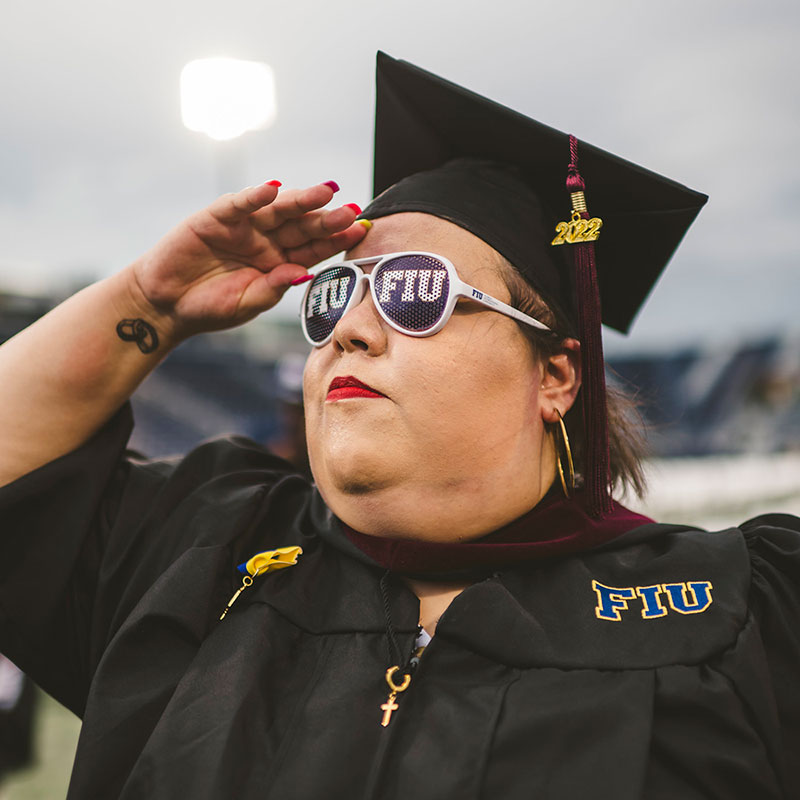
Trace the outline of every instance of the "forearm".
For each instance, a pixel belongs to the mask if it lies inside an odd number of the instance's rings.
[[[72,297],[0,347],[0,486],[78,447],[99,429],[179,340],[170,317],[153,310],[137,290],[129,269],[91,286]]]

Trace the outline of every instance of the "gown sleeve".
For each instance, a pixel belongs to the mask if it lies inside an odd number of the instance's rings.
[[[292,496],[306,498],[308,485],[288,463],[241,437],[227,437],[202,444],[182,458],[148,462],[125,451],[133,420],[127,404],[91,440],[76,450],[0,488],[0,650],[49,693],[80,716],[96,669],[115,633],[168,568],[190,548],[216,546],[236,548],[236,538],[252,529],[251,521],[263,510],[274,518],[273,489],[288,478]],[[224,596],[229,585],[218,587]]]
[[[123,455],[133,422],[127,405],[90,440],[76,450],[41,467],[0,489],[0,649],[49,693],[80,715],[89,679],[89,641],[93,599],[103,548],[131,468]],[[142,501],[148,492],[142,486]]]
[[[751,607],[758,623],[770,676],[780,727],[783,761],[787,783],[787,797],[800,797],[800,665],[800,519],[791,515],[776,514],[761,516],[741,525],[750,551],[752,568]]]

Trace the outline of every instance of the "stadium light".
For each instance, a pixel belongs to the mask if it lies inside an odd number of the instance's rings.
[[[274,121],[276,114],[275,82],[272,70],[266,63],[226,58],[209,58],[195,60],[186,64],[180,75],[181,112],[184,125],[190,130],[204,133],[214,140],[221,141],[233,139],[248,131],[265,128]]]

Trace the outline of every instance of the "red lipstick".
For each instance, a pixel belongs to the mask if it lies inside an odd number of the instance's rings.
[[[326,400],[332,401],[350,398],[380,398],[386,396],[352,376],[335,377],[330,384]]]

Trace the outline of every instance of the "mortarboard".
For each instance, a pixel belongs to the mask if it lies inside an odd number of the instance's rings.
[[[374,180],[375,197],[362,214],[371,219],[405,211],[422,211],[448,220],[474,233],[506,257],[544,298],[573,321],[581,339],[584,368],[583,404],[587,443],[587,483],[594,483],[593,512],[607,510],[607,440],[600,321],[625,333],[707,197],[707,196],[538,122],[424,70],[379,52],[377,62]],[[557,223],[571,221],[570,193],[582,189],[585,177],[588,211],[603,221],[597,241],[553,247]],[[578,199],[578,217],[590,217]]]

